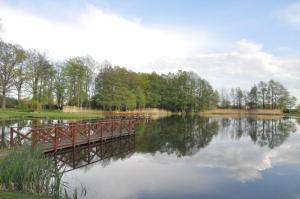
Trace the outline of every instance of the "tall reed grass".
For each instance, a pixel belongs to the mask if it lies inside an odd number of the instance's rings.
[[[43,153],[39,149],[35,149],[28,147],[21,147],[23,148],[14,149],[8,152],[6,156],[0,158],[0,191],[11,191],[24,192],[31,193],[37,195],[43,195],[58,198],[60,194],[60,189],[61,179],[63,172],[58,170],[54,164],[50,159],[45,157]]]

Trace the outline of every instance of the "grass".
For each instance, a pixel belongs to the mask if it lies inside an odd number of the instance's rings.
[[[61,180],[64,170],[58,170],[54,162],[50,158],[45,156],[39,149],[27,146],[25,147],[21,147],[9,150],[3,150],[6,154],[0,158],[0,198],[3,199],[64,199],[77,199],[79,195],[79,190],[75,188],[72,195],[68,195],[68,188]],[[82,185],[81,196],[86,197],[86,189]]]
[[[285,116],[293,116],[300,117],[300,112],[292,112],[288,113],[284,113]]]
[[[60,183],[61,177],[63,173],[57,170],[55,164],[49,159],[44,156],[42,152],[38,149],[33,149],[30,147],[23,147],[8,151],[8,154],[0,159],[0,191],[7,192],[20,192],[34,194],[40,196],[54,196],[58,197],[60,193],[61,184]]]
[[[53,119],[100,119],[104,117],[102,114],[98,113],[67,113],[60,111],[50,111],[34,112],[30,112],[22,111],[14,109],[4,109],[6,110],[0,109],[0,119],[15,119],[22,118],[27,119],[34,118]]]
[[[36,196],[31,194],[24,193],[12,192],[0,192],[0,198],[3,199],[51,199],[47,197]]]

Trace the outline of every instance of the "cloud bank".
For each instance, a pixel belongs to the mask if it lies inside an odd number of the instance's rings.
[[[300,79],[300,57],[288,58],[278,57],[264,50],[263,44],[241,38],[236,41],[231,41],[206,29],[189,29],[181,27],[165,27],[144,25],[141,19],[130,20],[99,8],[92,5],[86,4],[84,9],[75,15],[71,21],[52,19],[35,14],[25,9],[12,7],[0,1],[0,18],[2,18],[3,30],[0,35],[5,41],[20,44],[26,48],[35,48],[47,51],[51,59],[61,60],[75,56],[79,56],[89,54],[98,61],[108,60],[114,64],[124,66],[130,69],[141,72],[150,72],[154,71],[161,73],[174,72],[178,70],[190,70],[209,80],[217,89],[239,86],[247,90],[255,83],[261,80],[267,81],[273,79],[280,81],[291,90],[292,94],[300,99],[300,91],[298,83]],[[293,4],[281,13],[291,24],[300,27],[300,17],[299,13],[300,4]]]

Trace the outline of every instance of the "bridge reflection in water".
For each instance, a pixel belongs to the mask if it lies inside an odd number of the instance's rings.
[[[133,154],[135,150],[135,135],[129,135],[121,137],[112,139],[102,142],[97,142],[87,145],[80,146],[73,148],[66,149],[51,153],[47,153],[48,156],[53,159],[56,165],[59,170],[63,170],[66,172],[74,170],[98,162],[113,159],[125,158]]]

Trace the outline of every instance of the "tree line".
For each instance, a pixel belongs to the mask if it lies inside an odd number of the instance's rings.
[[[25,109],[47,109],[56,108],[60,109],[65,105],[83,107],[100,108],[104,110],[128,110],[147,107],[156,108],[162,108],[174,111],[198,111],[217,107],[218,103],[218,92],[214,90],[210,83],[193,72],[179,71],[176,73],[161,74],[153,73],[137,73],[122,67],[114,66],[108,63],[104,64],[100,64],[89,56],[71,58],[61,62],[54,62],[50,61],[46,54],[36,50],[24,50],[21,46],[8,43],[0,40],[0,78],[1,104],[2,108],[6,108],[8,97],[16,98],[14,105],[8,104],[9,107],[17,107]]]
[[[267,82],[261,81],[257,84],[253,85],[249,91],[240,89],[242,88],[238,88],[240,87],[228,89],[230,90],[223,89],[219,92],[220,94],[220,107],[225,108],[236,108],[243,109],[241,108],[255,109],[259,108],[266,109],[291,109],[295,106],[297,101],[296,97],[292,96],[288,90],[288,89],[284,87],[281,83],[273,80]]]
[[[152,107],[167,109],[173,111],[185,111],[183,112],[197,111],[216,107],[218,102],[218,94],[208,82],[192,72],[180,71],[174,73],[164,74],[160,75],[154,72],[150,74],[144,73],[138,73],[119,67],[108,66],[102,68],[96,77],[95,82],[95,92],[94,101],[96,107],[106,110],[125,110],[137,108]]]

